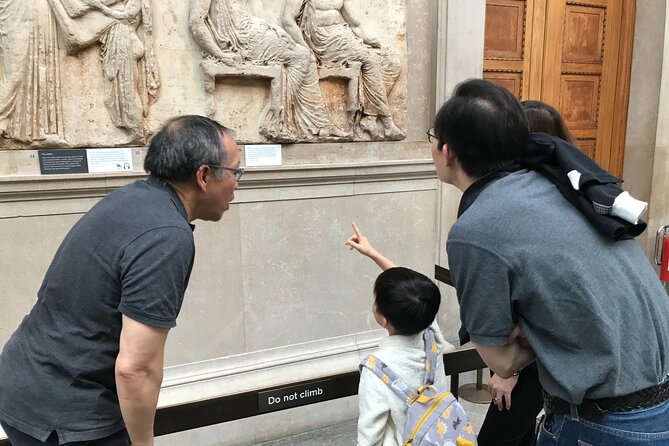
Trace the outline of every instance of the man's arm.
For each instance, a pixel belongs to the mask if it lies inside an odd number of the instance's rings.
[[[298,16],[301,6],[302,0],[286,0],[282,17],[282,23],[283,27],[289,36],[297,43],[308,48],[308,46],[296,21],[296,17]]]
[[[360,20],[359,21],[353,11],[352,4],[352,0],[344,0],[343,5],[341,9],[341,14],[343,18],[349,25],[354,33],[355,34],[362,39],[364,43],[370,46],[378,49],[381,45],[378,39],[366,35],[366,34],[362,28]]]
[[[116,360],[115,370],[116,384],[121,412],[133,446],[153,445],[154,434],[153,430],[155,413],[163,374],[164,348],[169,329],[150,327],[123,315],[119,347],[119,353]]]
[[[530,347],[523,346],[516,339],[507,344],[500,346],[484,345],[473,342],[474,346],[481,357],[491,370],[502,378],[508,378],[525,367],[535,360],[535,356],[533,351]]]

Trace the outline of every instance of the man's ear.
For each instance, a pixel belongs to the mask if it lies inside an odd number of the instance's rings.
[[[455,160],[455,155],[448,144],[444,143],[441,150],[445,165],[445,166],[449,167],[452,166]]]
[[[195,174],[195,180],[197,188],[203,192],[206,192],[208,180],[209,182],[213,173],[213,172],[209,166],[205,165],[201,165],[197,170]]]

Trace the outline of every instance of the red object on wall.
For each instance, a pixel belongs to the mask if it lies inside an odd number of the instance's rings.
[[[662,243],[662,255],[660,271],[660,280],[664,282],[669,282],[669,236],[665,236]]]

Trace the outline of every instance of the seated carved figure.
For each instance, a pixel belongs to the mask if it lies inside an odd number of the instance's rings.
[[[351,0],[287,0],[283,20],[285,29],[295,41],[309,48],[322,66],[346,65],[355,62],[361,63],[362,107],[362,116],[359,123],[361,129],[369,133],[373,139],[400,139],[405,136],[394,123],[389,105],[386,84],[391,87],[399,72],[399,66],[380,59],[371,48],[380,48],[381,44],[377,39],[367,35],[353,14]],[[377,127],[377,119],[382,123],[383,133]]]
[[[277,113],[276,109],[269,108],[260,122],[260,133],[271,139],[292,141],[322,137],[348,137],[346,133],[334,126],[325,106],[318,81],[315,64],[307,48],[296,44],[284,30],[255,15],[248,0],[191,0],[189,25],[193,36],[208,56],[223,64],[232,65],[241,65],[245,63],[264,65],[274,63],[280,63],[285,71],[285,81],[283,85],[283,108]]]

